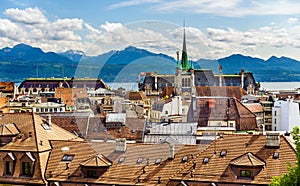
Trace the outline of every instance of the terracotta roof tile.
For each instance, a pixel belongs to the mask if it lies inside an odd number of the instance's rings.
[[[223,135],[223,137],[218,139],[212,143],[205,149],[195,157],[196,163],[193,170],[193,161],[189,161],[189,163],[170,180],[174,183],[184,180],[188,184],[191,180],[195,185],[195,183],[199,184],[207,182],[212,183],[218,183],[227,184],[231,183],[248,184],[260,184],[265,185],[270,183],[273,176],[280,176],[288,171],[287,168],[287,162],[290,162],[292,166],[296,163],[295,149],[290,144],[290,142],[283,136],[280,137],[280,148],[269,148],[265,146],[266,140],[266,135],[240,135]],[[248,153],[254,154],[251,158],[255,161],[254,165],[261,165],[265,162],[264,168],[252,179],[238,179],[230,166],[230,162],[237,160],[238,157],[243,157],[240,159],[246,159]],[[222,157],[219,153],[223,150],[227,151],[226,156]],[[275,152],[280,154],[279,158],[272,158]],[[209,158],[208,163],[203,163],[203,158]],[[193,175],[191,178],[191,170]]]
[[[196,86],[196,90],[197,96],[218,96],[229,97],[233,97],[240,100],[242,97],[242,96],[246,95],[245,89],[244,91],[241,87],[235,86],[225,86],[221,87],[217,86]]]

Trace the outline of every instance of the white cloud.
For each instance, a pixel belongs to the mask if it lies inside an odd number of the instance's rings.
[[[39,8],[35,7],[36,8],[27,8],[23,10],[21,10],[17,8],[6,9],[4,12],[4,14],[8,16],[9,19],[13,22],[20,22],[26,24],[43,24],[48,23],[48,20],[41,10]]]
[[[113,4],[108,7],[108,9],[124,8],[125,7],[134,6],[147,3],[154,3],[161,2],[161,0],[129,0],[127,1],[121,1],[123,2]]]
[[[297,22],[298,22],[298,18],[289,18],[288,21],[289,24],[293,24]]]

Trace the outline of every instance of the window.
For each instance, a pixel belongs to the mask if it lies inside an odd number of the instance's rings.
[[[157,158],[159,159],[156,159],[155,163],[156,165],[160,164],[161,160],[161,158]]]
[[[209,162],[209,158],[207,157],[203,159],[203,163],[207,164]]]
[[[139,157],[137,161],[138,164],[142,163],[143,159],[142,157]]]
[[[30,152],[26,152],[21,159],[21,175],[24,176],[32,176],[33,174],[34,167],[34,163],[36,160],[32,153]]]
[[[32,171],[33,173],[32,168],[32,163],[30,162],[22,162],[22,173],[21,171],[22,175],[27,176],[32,176]]]
[[[119,163],[123,163],[125,161],[125,157],[120,157],[119,162]]]
[[[243,177],[249,177],[250,179],[251,175],[251,170],[241,170],[240,172],[240,176]]]
[[[87,170],[87,177],[90,178],[97,178],[97,174],[96,170]]]
[[[222,150],[220,153],[220,154],[221,157],[225,157],[227,153],[227,151],[226,150]]]
[[[278,159],[279,157],[279,152],[274,152],[273,157],[273,159]]]
[[[74,156],[75,155],[65,154],[62,159],[61,161],[72,161]]]
[[[13,161],[5,161],[5,175],[13,175]]]
[[[185,155],[182,159],[182,162],[186,162],[188,159],[187,155],[186,157]]]

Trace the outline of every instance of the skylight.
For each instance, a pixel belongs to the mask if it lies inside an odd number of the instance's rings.
[[[220,153],[220,154],[221,157],[225,157],[227,153],[227,151],[226,150],[222,150]]]
[[[188,158],[189,157],[185,156],[182,158],[182,162],[187,162]]]
[[[279,157],[279,152],[274,152],[273,157],[273,159],[278,159]]]
[[[69,154],[65,154],[62,159],[61,161],[72,161],[74,156],[74,155]]]
[[[41,124],[44,129],[47,130],[51,130],[51,128],[48,124],[44,123],[42,124]]]
[[[209,158],[207,157],[206,156],[203,160],[203,164],[204,162],[205,164],[209,162]]]
[[[141,157],[140,156],[137,160],[138,165],[139,164],[143,162],[143,158]]]
[[[119,161],[117,162],[122,163],[125,161],[125,157],[120,157]]]
[[[157,158],[159,159],[156,159],[155,164],[160,164],[161,160],[161,158]]]

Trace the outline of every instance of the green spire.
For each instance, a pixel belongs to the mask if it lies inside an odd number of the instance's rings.
[[[182,69],[187,70],[191,69],[192,68],[193,68],[189,62],[188,59],[188,57],[186,45],[185,29],[185,21],[184,24],[183,43],[182,56],[182,60],[181,65]]]

